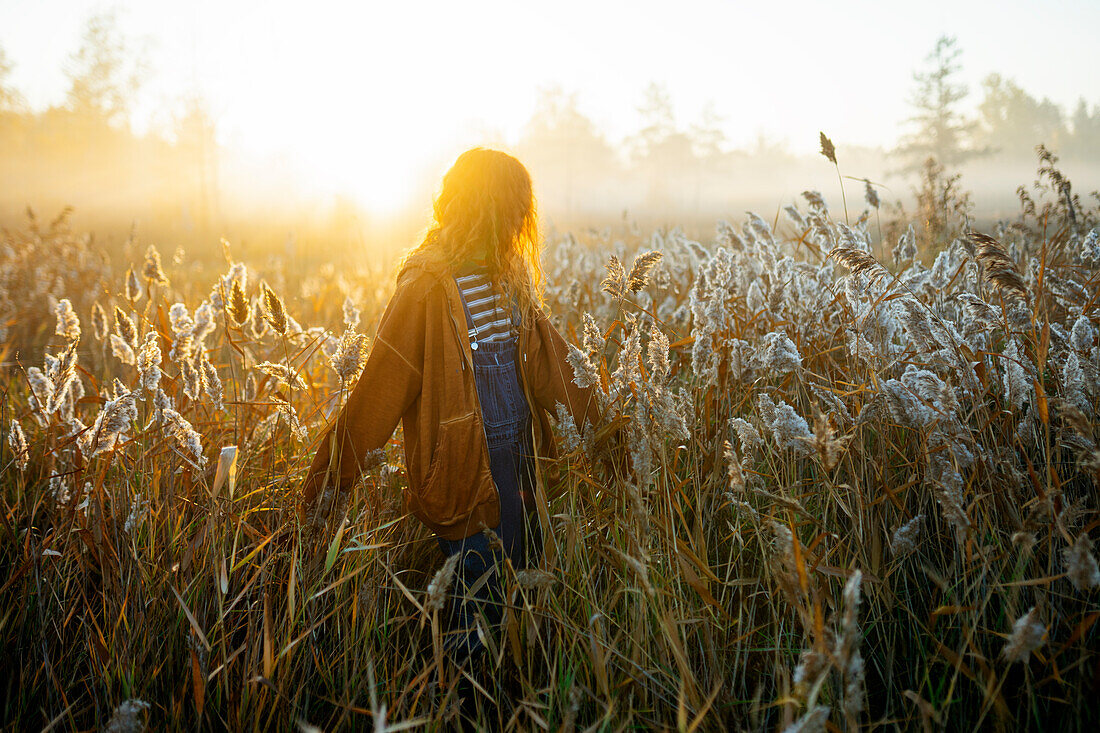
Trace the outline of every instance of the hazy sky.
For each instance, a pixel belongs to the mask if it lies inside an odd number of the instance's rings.
[[[491,130],[514,142],[532,111],[538,88],[554,84],[578,93],[579,104],[616,142],[639,127],[638,104],[650,80],[666,84],[682,126],[695,122],[709,102],[722,118],[731,146],[749,145],[760,132],[799,151],[815,148],[818,129],[827,131],[839,144],[891,145],[906,115],[913,74],[942,32],[958,36],[965,79],[975,93],[983,76],[997,70],[1032,93],[1071,108],[1079,97],[1100,105],[1100,0],[899,3],[855,0],[766,2],[545,0],[541,2],[285,1],[246,2],[219,0],[100,2],[94,0],[0,0],[0,43],[16,66],[11,79],[36,108],[61,101],[67,86],[63,70],[90,13],[116,7],[121,29],[146,48],[150,69],[137,124],[168,124],[182,94],[194,89],[208,99],[224,140],[256,153],[287,155],[318,181],[355,191],[367,204],[396,202],[416,177]]]

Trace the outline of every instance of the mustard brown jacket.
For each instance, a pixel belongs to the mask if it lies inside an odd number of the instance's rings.
[[[395,291],[380,321],[369,358],[344,408],[326,429],[302,487],[300,515],[307,516],[326,487],[340,492],[359,479],[369,453],[384,446],[402,420],[408,487],[404,497],[406,509],[444,539],[458,540],[499,523],[498,495],[490,471],[489,455],[473,373],[472,355],[460,292],[451,274],[443,266],[414,255],[399,274]],[[520,328],[517,346],[517,367],[532,413],[533,444],[538,457],[557,457],[548,416],[562,402],[580,427],[586,420],[597,423],[593,390],[576,387],[567,359],[568,345],[540,309],[528,325]]]

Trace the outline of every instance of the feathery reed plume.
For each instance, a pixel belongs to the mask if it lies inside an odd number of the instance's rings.
[[[965,480],[944,455],[943,451],[927,454],[929,468],[925,479],[931,483],[932,492],[940,506],[944,517],[955,529],[957,539],[961,542],[967,534],[971,526],[970,518],[967,516],[964,495]]]
[[[851,436],[836,437],[836,422],[832,414],[823,413],[819,408],[815,407],[813,436],[811,445],[818,455],[822,465],[827,472],[832,472],[838,464],[845,447]]]
[[[1071,350],[1063,367],[1062,374],[1062,384],[1064,397],[1071,407],[1082,413],[1092,413],[1092,402],[1088,395],[1089,389],[1081,361],[1076,351]]]
[[[260,301],[264,318],[274,331],[281,336],[287,333],[287,318],[283,302],[278,296],[264,281],[261,285],[261,297]]]
[[[669,352],[670,343],[668,338],[655,323],[650,334],[650,338],[647,348],[647,365],[650,371],[650,378],[659,383],[664,381],[670,373]]]
[[[459,552],[451,555],[434,575],[427,588],[427,601],[424,607],[430,612],[442,610],[446,601],[447,595],[453,583],[456,570],[463,553]]]
[[[918,514],[895,530],[891,538],[894,555],[900,558],[911,554],[917,550],[919,542],[921,525],[924,518],[924,514]]]
[[[792,205],[788,205],[784,207],[784,211],[800,231],[804,230],[808,228],[808,223],[796,206]]]
[[[194,344],[194,330],[195,324],[183,302],[177,302],[170,307],[169,314],[170,327],[173,333],[173,342],[169,354],[169,359],[176,362],[186,361],[191,358]]]
[[[57,361],[51,374],[51,380],[53,384],[53,388],[46,406],[46,413],[51,414],[56,413],[65,401],[71,386],[78,380],[76,372],[77,356],[77,341],[69,341],[68,346]]]
[[[816,705],[788,727],[784,729],[783,733],[825,733],[826,729],[826,725],[830,712],[830,708],[825,705]]]
[[[965,327],[965,332],[969,334],[970,332],[994,327],[997,323],[999,316],[997,311],[987,303],[971,293],[960,293],[956,295],[956,300],[962,303],[968,322]]]
[[[784,524],[775,520],[768,520],[768,526],[772,533],[772,557],[780,562],[782,566],[792,567],[794,563],[794,539],[792,531]]]
[[[550,589],[557,581],[554,575],[546,571],[538,569],[524,569],[516,572],[516,581],[519,586],[523,588],[539,590]]]
[[[1066,575],[1073,585],[1080,591],[1087,591],[1100,584],[1100,571],[1096,558],[1091,554],[1092,542],[1087,533],[1082,532],[1073,545],[1063,551],[1066,567]]]
[[[360,321],[360,312],[351,297],[347,296],[344,301],[342,307],[343,321],[346,329],[352,331],[358,328]]]
[[[254,368],[272,378],[289,387],[303,390],[308,387],[300,375],[293,369],[283,364],[268,362],[257,364]]]
[[[241,395],[241,399],[246,403],[250,403],[255,401],[258,395],[258,383],[254,373],[250,373],[244,383]]]
[[[142,733],[147,729],[142,718],[142,713],[151,707],[149,703],[139,699],[128,699],[116,707],[109,722],[104,729],[105,733]]]
[[[1031,551],[1037,541],[1034,533],[1023,530],[1014,533],[1011,538],[1012,545],[1025,554]]]
[[[190,358],[177,361],[180,370],[179,374],[183,385],[184,394],[191,400],[196,401],[198,400],[203,390],[203,376],[201,370],[201,365],[197,366]]]
[[[167,286],[169,281],[162,268],[161,257],[159,252],[154,245],[150,244],[146,251],[143,268],[143,276],[147,281],[160,286]]]
[[[170,408],[164,408],[163,413],[164,424],[167,435],[174,440],[186,459],[199,468],[205,466],[207,460],[203,452],[200,435],[194,429],[191,423],[175,410]]]
[[[140,281],[132,266],[128,268],[124,281],[124,294],[127,301],[134,303],[142,297],[143,293]]]
[[[581,436],[574,419],[571,414],[563,403],[557,401],[556,406],[556,415],[559,430],[561,434],[562,444],[565,453],[571,453],[581,446],[582,442]]]
[[[501,536],[493,529],[483,525],[481,529],[481,535],[486,539],[490,551],[496,553],[504,554],[505,550]]]
[[[80,340],[81,334],[81,329],[79,320],[74,311],[71,302],[66,298],[59,300],[55,308],[55,313],[57,321],[55,330],[55,334],[61,336],[70,342],[76,342]]]
[[[880,208],[880,200],[877,192],[870,180],[865,178],[864,180],[865,186],[865,197],[869,206],[876,209]]]
[[[584,350],[590,355],[594,356],[602,353],[605,347],[606,343],[601,330],[590,313],[584,312],[582,317],[583,327],[583,342]]]
[[[207,397],[218,411],[223,410],[224,388],[216,368],[209,359],[205,351],[200,351],[200,362],[203,384]]]
[[[97,341],[103,341],[109,333],[109,327],[106,313],[101,304],[97,301],[92,308],[91,318],[93,329],[93,334]]]
[[[14,455],[16,465],[20,472],[24,472],[28,466],[29,458],[29,453],[28,444],[23,430],[18,420],[12,419],[10,423],[8,442],[11,449]]]
[[[620,300],[626,297],[626,293],[628,285],[626,272],[622,263],[617,256],[611,255],[608,260],[606,267],[608,274],[601,283],[602,289],[609,294]]]
[[[819,140],[821,147],[820,153],[833,164],[836,170],[842,195],[843,206],[845,213],[845,223],[849,220],[846,205],[846,195],[836,156],[835,147],[832,141],[823,132],[819,132]]]
[[[776,446],[781,449],[790,448],[800,455],[808,454],[813,441],[813,435],[806,420],[796,412],[792,406],[781,400],[777,403],[766,393],[757,394],[756,406],[763,422],[771,433]]]
[[[136,392],[127,392],[107,401],[101,409],[88,435],[85,453],[93,458],[103,452],[113,450],[122,435],[132,424],[137,419],[136,398]]]
[[[339,341],[337,347],[330,357],[331,365],[345,387],[357,378],[365,365],[369,350],[369,337],[363,334],[356,334],[348,329]]]
[[[130,506],[130,510],[124,525],[124,530],[128,533],[132,533],[140,529],[148,513],[150,501],[142,499],[142,493],[136,493]]]
[[[253,302],[251,310],[251,316],[249,320],[249,334],[253,339],[258,340],[262,338],[268,331],[268,325],[263,313],[262,300],[262,295]]]
[[[214,317],[215,311],[210,301],[203,301],[195,310],[193,320],[192,335],[197,348],[201,348],[206,337],[212,333],[216,328],[217,324]]]
[[[802,365],[802,360],[797,347],[784,331],[776,331],[764,335],[760,341],[753,359],[753,366],[767,373],[782,376],[792,372],[798,372]]]
[[[1041,646],[1042,638],[1046,631],[1045,627],[1039,620],[1036,607],[1031,607],[1029,611],[1014,622],[1012,633],[1000,654],[1010,663],[1021,661],[1026,663],[1031,653]]]
[[[748,455],[753,451],[764,447],[764,441],[757,429],[751,424],[742,418],[732,418],[730,421],[730,427],[738,436],[740,443],[742,455]]]
[[[228,306],[226,310],[233,324],[238,327],[243,326],[249,317],[250,311],[249,304],[239,279],[232,279],[230,287]]]
[[[115,305],[114,312],[115,330],[118,335],[124,342],[132,347],[136,347],[137,343],[137,331],[133,321],[121,308]]]
[[[1096,328],[1083,312],[1075,321],[1071,330],[1070,341],[1071,347],[1077,351],[1083,353],[1087,353],[1093,348],[1097,332]]]
[[[574,375],[573,382],[583,389],[599,384],[599,375],[588,354],[572,344],[569,344],[569,352],[567,356],[567,360],[573,371]]]
[[[733,495],[736,495],[744,490],[746,484],[744,472],[742,466],[735,453],[730,441],[727,440],[723,442],[723,455],[727,464],[727,475],[730,489]]]
[[[1081,259],[1096,264],[1100,264],[1100,228],[1093,228],[1089,232],[1081,241],[1079,250]]]
[[[845,683],[843,706],[845,714],[853,719],[865,709],[865,666],[860,650],[861,633],[858,623],[858,611],[861,596],[860,587],[862,580],[862,573],[857,568],[846,583],[843,594],[844,608],[835,654],[840,663]]]
[[[158,389],[161,376],[160,366],[162,357],[157,335],[151,331],[146,334],[145,340],[137,356],[137,368],[139,373],[141,386],[148,394],[155,394]]]
[[[774,245],[774,236],[768,223],[762,217],[751,211],[746,212],[747,217],[746,226],[758,243],[762,239],[764,245]]]
[[[134,361],[134,350],[130,348],[130,344],[122,340],[118,333],[111,333],[111,354],[125,364],[133,365]]]
[[[841,264],[854,274],[867,276],[869,284],[874,284],[885,278],[891,277],[890,273],[877,261],[873,255],[864,250],[849,246],[837,245],[829,251],[828,256]]]
[[[802,192],[803,199],[805,198],[810,208],[821,215],[827,215],[828,211],[825,201],[821,193],[815,190],[809,190]]]
[[[831,140],[826,136],[824,132],[819,132],[820,152],[826,159],[833,164],[836,165],[837,161],[835,153],[835,147]]]
[[[54,384],[50,377],[37,367],[29,367],[26,373],[31,389],[31,394],[30,394],[32,406],[35,410],[41,412],[41,418],[49,414],[46,409],[51,395],[54,390]]]
[[[815,649],[806,649],[801,652],[799,662],[794,671],[793,678],[795,685],[795,693],[800,699],[804,700],[809,691],[829,669],[829,656]]]
[[[892,248],[891,253],[892,258],[895,265],[900,266],[916,259],[918,253],[916,245],[916,234],[911,223],[900,237],[896,245]]]
[[[1028,297],[1028,291],[1015,262],[995,238],[974,230],[968,230],[965,235],[975,247],[977,260],[983,267],[986,281],[998,291],[1015,295],[1026,301]]]
[[[639,255],[634,259],[631,269],[627,278],[627,288],[633,293],[637,293],[647,285],[652,270],[660,261],[662,257],[662,253],[658,251],[650,251]]]

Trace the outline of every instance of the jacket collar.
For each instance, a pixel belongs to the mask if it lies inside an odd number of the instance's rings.
[[[431,277],[443,288],[447,298],[449,315],[463,355],[465,365],[473,369],[473,360],[468,331],[460,325],[460,320],[464,323],[464,311],[460,293],[452,273],[446,265],[427,257],[413,257],[407,263],[400,274],[411,273],[419,270]],[[517,351],[519,358],[525,360],[529,339],[529,329],[520,327],[517,342]]]

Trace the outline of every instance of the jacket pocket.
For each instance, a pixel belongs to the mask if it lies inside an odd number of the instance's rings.
[[[412,492],[414,500],[414,513],[427,523],[450,527],[465,519],[479,502],[479,494],[483,488],[481,478],[483,443],[482,430],[475,413],[440,422],[437,439],[423,484]]]

